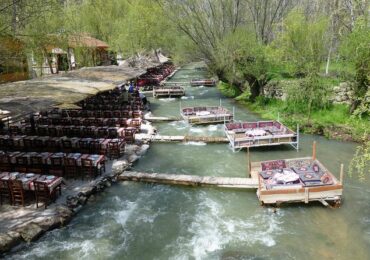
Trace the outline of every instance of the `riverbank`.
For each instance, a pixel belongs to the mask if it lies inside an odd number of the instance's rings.
[[[133,164],[148,150],[149,145],[142,142],[125,146],[124,155],[118,159],[110,160],[106,163],[106,171],[99,177],[91,181],[73,180],[65,180],[65,184],[62,189],[62,195],[52,204],[46,209],[42,206],[37,208],[35,203],[32,203],[23,208],[2,205],[0,212],[0,255],[23,243],[29,243],[36,240],[49,231],[66,226],[77,213],[87,204],[94,203],[97,196],[107,188],[111,187],[117,181],[117,177],[124,171],[130,169]],[[148,122],[142,125],[141,132],[153,133],[153,126]]]
[[[369,138],[368,132],[370,128],[370,120],[356,118],[350,115],[348,106],[343,104],[334,104],[330,107],[326,109],[312,112],[309,120],[307,114],[293,113],[286,109],[287,105],[285,101],[271,98],[262,98],[253,103],[248,101],[247,97],[240,93],[239,89],[233,88],[228,88],[223,85],[219,85],[218,88],[222,94],[228,97],[233,98],[238,102],[251,111],[257,113],[262,119],[276,119],[279,117],[282,123],[294,129],[299,123],[300,129],[303,133],[321,135],[331,139],[346,141],[362,142]]]
[[[344,259],[352,258],[365,259],[370,254],[368,236],[370,232],[368,203],[370,195],[367,191],[370,184],[368,180],[360,182],[355,178],[349,178],[345,175],[344,202],[340,209],[330,210],[317,203],[308,206],[300,204],[288,205],[274,213],[272,209],[258,205],[255,191],[242,191],[208,188],[196,188],[177,186],[147,184],[140,182],[118,182],[84,206],[66,227],[48,232],[38,240],[18,248],[5,256],[10,259],[118,259],[200,259],[253,258],[284,259],[288,258],[305,259],[319,258]],[[233,177],[245,178],[249,171],[245,151],[234,153],[227,144],[209,144],[198,142],[180,142],[171,144],[161,143],[152,143],[146,154],[132,167],[132,171],[142,172],[192,174],[199,176]],[[287,146],[251,148],[251,161],[261,161],[288,158],[300,158],[308,156],[312,153],[312,142],[317,141],[317,156],[333,174],[339,177],[340,163],[344,163],[346,168],[356,149],[356,144],[349,142],[340,142],[315,135],[302,134],[300,138],[300,147],[298,151]],[[209,106],[218,105],[222,96],[216,88],[194,87],[185,84],[187,96],[182,99],[156,99],[148,96],[153,115],[160,117],[178,117],[180,102],[185,106],[205,105]],[[183,135],[220,136],[224,134],[223,124],[215,126],[191,126],[182,121],[154,122],[159,134],[166,135]],[[260,118],[232,100],[226,98],[221,100],[223,106],[231,110],[235,107],[235,114],[239,120],[256,121]],[[188,81],[192,78],[205,78],[205,72],[193,69],[194,65],[177,72],[172,81]],[[347,243],[356,239],[357,243]]]
[[[117,175],[128,169],[148,150],[149,146],[145,141],[137,140],[132,144],[126,144],[123,154],[120,158],[113,160],[106,160],[103,173],[99,177],[89,180],[63,179],[62,191],[57,200],[45,209],[42,205],[38,208],[35,202],[28,202],[24,207],[2,204],[0,208],[0,255],[24,243],[29,243],[38,239],[49,231],[66,226],[77,213],[87,204],[96,201],[96,196],[117,181]],[[10,119],[20,118],[27,113],[48,109],[50,105],[72,104],[101,92],[110,90],[145,73],[146,68],[131,68],[114,66],[116,67],[107,67],[89,68],[69,73],[69,78],[63,81],[63,84],[57,84],[59,78],[57,76],[28,81],[5,84],[1,86],[0,100],[5,102],[2,108],[10,109]],[[138,135],[142,134],[151,135],[155,131],[151,123],[142,119]],[[20,90],[25,97],[15,106],[10,106],[8,101],[13,102],[18,96],[16,91],[10,92],[6,90],[11,87],[16,88],[17,84],[24,86]],[[70,90],[80,82],[84,82],[87,86],[74,92]],[[53,99],[48,103],[42,102],[56,91],[59,93],[58,97]],[[50,91],[44,86],[50,84],[54,86]],[[34,102],[35,106],[30,107],[26,106],[30,102]],[[23,90],[32,87],[32,93]],[[36,86],[36,82],[41,84]]]

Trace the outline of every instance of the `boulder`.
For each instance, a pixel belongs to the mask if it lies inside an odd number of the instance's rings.
[[[140,149],[136,151],[136,154],[139,155],[144,155],[147,151],[149,149],[149,145],[145,144],[143,144],[140,148]]]
[[[349,86],[350,85],[346,82],[341,82],[339,85],[340,88],[343,89],[347,89]]]
[[[24,241],[29,242],[33,241],[37,239],[45,232],[40,226],[35,223],[31,222],[22,227],[21,227],[19,231],[20,235]]]
[[[133,154],[128,157],[128,162],[131,163],[132,163],[139,159],[139,156],[135,155],[137,154]]]
[[[333,89],[334,92],[337,93],[341,91],[341,88],[339,86],[335,86]]]
[[[59,216],[55,215],[53,216],[45,217],[41,217],[33,220],[33,222],[40,226],[44,231],[46,231],[54,229],[60,227],[61,223]]]
[[[112,173],[115,175],[122,173],[124,170],[128,168],[129,164],[127,160],[115,160],[112,165]]]
[[[17,245],[21,242],[21,238],[19,233],[17,232],[12,231],[5,234],[0,234],[0,253],[6,252],[10,250],[13,247]]]
[[[82,205],[86,204],[87,200],[87,197],[85,196],[79,196],[78,201],[80,205]]]

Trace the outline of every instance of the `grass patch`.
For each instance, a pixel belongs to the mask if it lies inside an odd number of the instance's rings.
[[[217,87],[223,95],[228,96],[226,97],[234,98],[240,95],[241,93],[241,91],[236,87],[232,85],[225,83],[221,81],[220,81],[217,86]]]
[[[319,134],[339,139],[351,139],[357,141],[363,141],[364,136],[368,135],[370,127],[370,121],[368,118],[362,119],[357,118],[350,115],[348,107],[345,105],[332,105],[331,108],[313,111],[309,120],[307,114],[295,113],[288,111],[286,102],[281,100],[264,98],[259,98],[256,102],[252,103],[244,99],[239,99],[247,108],[259,114],[264,119],[277,119],[280,114],[280,121],[295,130],[297,124],[299,124],[303,132]]]

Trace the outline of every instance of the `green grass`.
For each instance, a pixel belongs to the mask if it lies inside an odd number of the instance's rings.
[[[338,77],[352,76],[355,75],[355,69],[353,65],[347,62],[341,61],[332,61],[329,66],[329,75],[332,75]],[[320,72],[324,74],[326,69],[326,63],[323,63],[320,68]]]
[[[241,91],[237,88],[234,86],[228,84],[221,81],[220,81],[217,86],[217,87],[221,92],[224,95],[231,98],[234,98],[240,95],[241,93]]]
[[[245,105],[249,109],[260,114],[261,117],[265,119],[277,119],[280,114],[280,121],[294,129],[298,123],[303,131],[303,132],[310,133],[323,134],[327,136],[332,136],[333,132],[339,133],[335,138],[341,138],[340,134],[344,135],[347,140],[349,135],[354,141],[362,141],[364,136],[368,135],[370,127],[370,122],[369,118],[361,119],[354,117],[349,114],[349,108],[345,105],[332,105],[331,108],[314,111],[311,115],[309,120],[307,114],[287,112],[287,105],[285,101],[273,99],[259,99],[256,103],[251,103],[244,99],[239,99],[239,101]]]

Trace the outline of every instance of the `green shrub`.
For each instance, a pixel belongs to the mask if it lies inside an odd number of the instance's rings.
[[[221,92],[224,95],[231,98],[234,98],[240,95],[241,93],[241,91],[236,87],[227,83],[220,81],[217,86],[217,87]]]

